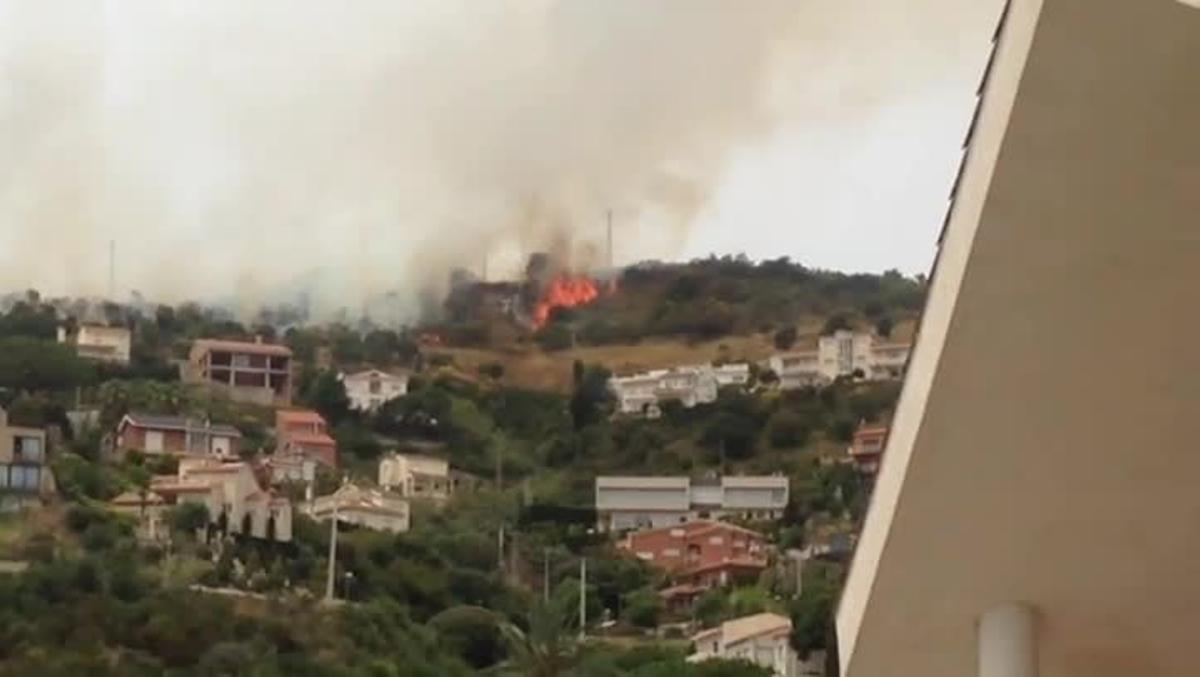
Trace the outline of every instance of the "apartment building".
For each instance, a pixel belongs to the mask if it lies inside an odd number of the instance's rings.
[[[768,359],[765,366],[778,376],[781,389],[789,389],[827,385],[840,377],[870,380],[894,380],[902,378],[911,348],[911,344],[886,341],[870,333],[840,330],[830,335],[820,337],[814,349],[792,351],[775,355]]]
[[[55,491],[53,476],[47,461],[47,438],[45,430],[9,425],[7,411],[0,407],[0,511],[15,510],[27,505],[35,504]]]
[[[214,391],[239,402],[269,406],[286,406],[290,404],[292,393],[292,351],[285,346],[263,343],[259,340],[248,342],[202,339],[194,342],[182,375],[185,382],[205,385]]]
[[[696,633],[691,639],[696,651],[688,657],[689,662],[696,663],[711,659],[742,660],[767,669],[776,677],[797,677],[800,673],[796,654],[790,643],[792,621],[787,617],[772,613],[761,613],[727,621],[716,627]]]
[[[772,520],[780,517],[789,500],[789,484],[786,476],[727,476],[719,478],[694,480],[684,476],[652,476],[630,477],[602,476],[595,479],[595,503],[599,529],[606,531],[669,527],[695,520],[733,518],[752,520]]]
[[[1200,456],[1189,449],[1200,434],[1200,352],[1192,349],[1200,318],[1191,312],[1200,272],[1200,2],[1173,0],[1014,0],[994,5],[1001,17],[943,232],[918,337],[836,617],[840,676],[908,675],[927,677],[1189,677],[1200,673],[1195,641],[1200,622],[1200,579],[1197,575]]]
[[[79,325],[73,332],[64,326],[58,326],[57,337],[59,343],[74,346],[78,356],[88,359],[119,364],[129,364],[131,355],[131,342],[132,334],[128,328],[89,324]]]
[[[119,455],[130,450],[152,455],[159,454],[194,455],[224,457],[232,457],[238,455],[242,436],[239,430],[232,426],[178,416],[163,416],[138,413],[129,413],[119,421],[114,437],[116,451]]]
[[[674,399],[687,408],[716,401],[721,387],[747,385],[750,378],[749,364],[741,363],[716,366],[708,365],[688,366],[650,371],[622,377],[610,378],[609,387],[617,401],[617,410],[620,414],[656,418],[661,416],[661,404]]]
[[[340,376],[352,409],[365,412],[374,412],[386,402],[403,396],[407,393],[408,375],[388,373],[377,369],[371,369]]]

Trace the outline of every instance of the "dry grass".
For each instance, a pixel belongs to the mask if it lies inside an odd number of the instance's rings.
[[[732,336],[712,341],[693,343],[676,340],[655,339],[629,345],[590,346],[548,353],[535,346],[525,346],[502,349],[439,348],[429,352],[453,357],[455,369],[470,378],[477,378],[479,366],[490,363],[499,363],[505,367],[504,383],[519,387],[566,392],[572,387],[574,361],[578,360],[590,365],[602,365],[615,373],[625,374],[652,369],[706,363],[719,359],[738,361],[757,361],[767,358],[774,350],[769,334],[746,336]]]

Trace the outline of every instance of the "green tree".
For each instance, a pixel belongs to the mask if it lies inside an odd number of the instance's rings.
[[[167,514],[166,521],[174,531],[186,534],[193,534],[209,524],[210,516],[207,506],[202,503],[187,501],[170,509]]]
[[[662,599],[653,589],[643,588],[630,593],[627,597],[622,612],[624,619],[634,626],[642,628],[653,628],[657,626],[664,610]]]
[[[505,647],[500,625],[500,620],[494,612],[480,607],[463,605],[449,608],[430,619],[428,625],[437,632],[439,645],[444,651],[462,658],[473,668],[478,670],[492,666],[505,658]]]
[[[790,350],[795,344],[797,340],[797,328],[793,325],[789,325],[776,331],[773,337],[774,346],[779,350]]]
[[[575,632],[566,616],[551,605],[537,603],[530,612],[528,629],[523,629],[514,624],[508,623],[500,626],[508,651],[508,658],[501,666],[500,673],[524,677],[558,677],[569,674],[580,659],[579,647],[575,640]]]
[[[336,426],[348,416],[350,411],[350,403],[344,385],[335,372],[328,370],[320,372],[310,386],[304,399],[306,403],[321,414],[331,426]]]
[[[77,357],[68,346],[47,341],[19,336],[0,339],[0,387],[31,391],[42,390],[60,391],[85,384],[90,378],[93,371],[92,367]]]

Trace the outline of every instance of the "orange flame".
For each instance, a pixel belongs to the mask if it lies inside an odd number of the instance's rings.
[[[599,291],[595,282],[586,276],[572,276],[565,274],[561,274],[552,279],[545,292],[535,309],[533,315],[534,327],[539,328],[544,326],[555,308],[572,308],[592,302],[599,296]]]

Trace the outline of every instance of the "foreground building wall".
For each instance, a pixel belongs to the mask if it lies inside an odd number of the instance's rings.
[[[1013,0],[996,51],[934,274],[930,295],[860,542],[839,609],[837,626],[841,673],[848,677],[888,675],[1016,677],[1178,677],[1200,674],[1193,641],[1200,620],[1199,537],[1200,493],[1194,490],[1200,459],[1185,443],[1200,434],[1200,354],[1193,347],[1200,319],[1193,312],[1200,266],[1200,11],[1173,0]]]

